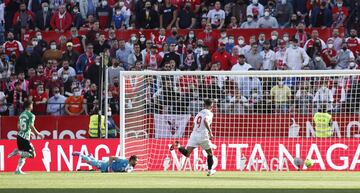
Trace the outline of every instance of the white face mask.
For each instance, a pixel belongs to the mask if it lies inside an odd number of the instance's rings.
[[[137,38],[134,36],[132,36],[131,39],[131,41],[136,41]]]
[[[223,38],[227,37],[226,36],[226,33],[222,33],[221,36]]]
[[[56,50],[56,45],[50,45],[50,47],[52,50]]]
[[[189,34],[189,38],[194,38],[194,34]]]
[[[341,3],[337,3],[338,8],[339,7],[342,7],[343,4]]]
[[[278,37],[274,35],[272,36],[271,37],[272,40],[276,40],[277,38]]]
[[[39,90],[38,92],[39,94],[43,94],[44,92],[44,90]]]
[[[67,80],[69,77],[69,75],[67,74],[65,74],[61,77],[65,80]]]
[[[287,42],[288,40],[289,42],[289,37],[285,36],[284,38],[283,36],[283,40]]]
[[[53,80],[57,80],[59,78],[57,76],[53,76],[52,79]]]
[[[142,37],[140,39],[141,42],[145,42],[146,40],[146,38]]]
[[[317,56],[316,58],[315,56],[315,60],[318,62],[321,61],[321,57]]]
[[[208,51],[203,51],[204,56],[205,55],[209,53]]]
[[[247,19],[248,22],[252,22],[253,20],[253,18],[249,17]]]
[[[120,15],[121,13],[121,11],[116,11],[116,15]]]
[[[254,4],[257,4],[258,2],[258,0],[252,0],[253,5]]]
[[[102,5],[105,6],[109,3],[106,1],[102,1]]]
[[[77,96],[81,96],[81,92],[79,91],[75,92],[74,91],[74,96],[79,97]]]
[[[119,6],[121,7],[124,6],[124,2],[119,2]]]
[[[39,36],[36,36],[38,40],[42,40],[42,36],[41,35],[37,35]]]
[[[269,12],[265,12],[264,15],[266,17],[267,17],[271,14]]]
[[[32,44],[33,46],[37,46],[38,44],[38,42],[37,41],[33,41]]]
[[[243,45],[244,43],[244,39],[243,41],[242,39],[238,41],[239,46],[240,45]]]
[[[328,48],[333,48],[333,44],[328,44]]]
[[[108,116],[112,116],[112,112],[108,112]]]
[[[234,39],[230,39],[229,38],[228,43],[233,44],[234,43]]]
[[[281,0],[281,4],[286,4],[287,1],[285,0]]]
[[[58,93],[54,95],[56,97],[54,98],[59,98],[60,94]]]

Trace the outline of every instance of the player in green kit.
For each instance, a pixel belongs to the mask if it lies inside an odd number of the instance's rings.
[[[31,112],[33,108],[33,104],[32,101],[25,101],[24,104],[25,111],[20,114],[18,122],[18,127],[19,131],[17,137],[17,145],[18,149],[14,149],[13,152],[8,155],[8,159],[16,155],[20,156],[18,163],[18,165],[16,169],[15,174],[24,174],[26,173],[22,172],[22,167],[24,166],[26,158],[33,158],[36,156],[35,151],[33,146],[30,142],[30,136],[35,134],[33,133],[35,133],[43,139],[44,135],[37,131],[37,130],[34,125],[35,119],[35,115]]]

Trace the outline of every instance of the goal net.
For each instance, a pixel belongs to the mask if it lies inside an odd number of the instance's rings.
[[[208,98],[214,101],[214,116],[211,128],[214,135],[212,148],[214,153],[214,168],[219,171],[235,170],[242,171],[273,171],[304,170],[360,170],[360,135],[359,110],[360,104],[359,71],[237,71],[206,72],[192,71],[145,71],[140,72],[130,71],[120,73],[120,147],[122,156],[138,155],[139,159],[136,170],[155,170],[176,171],[180,170],[199,171],[206,170],[206,153],[199,146],[189,158],[185,158],[179,151],[169,151],[169,145],[177,139],[185,147],[191,133],[195,115],[203,108],[203,100]],[[314,165],[308,168],[300,162],[309,159]]]

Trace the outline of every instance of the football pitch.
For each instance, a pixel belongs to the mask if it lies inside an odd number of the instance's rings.
[[[304,192],[360,192],[360,172],[217,172],[215,176],[207,177],[205,172],[146,172],[124,173],[73,172],[45,173],[31,172],[26,175],[15,175],[12,173],[0,173],[0,192],[49,192],[53,193],[60,192],[159,192],[214,192],[218,193],[223,192],[280,192],[278,193],[287,192],[297,193]]]

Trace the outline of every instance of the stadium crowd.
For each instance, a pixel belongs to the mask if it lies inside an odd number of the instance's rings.
[[[17,115],[23,110],[22,105],[25,100],[34,100],[34,113],[38,115],[85,115],[97,113],[100,95],[105,93],[99,91],[101,61],[109,67],[109,99],[113,114],[119,114],[119,70],[165,70],[169,71],[202,70],[227,70],[236,71],[259,70],[302,70],[358,69],[360,61],[360,41],[358,34],[360,27],[360,0],[227,0],[223,1],[199,0],[56,0],[2,0],[0,6],[0,59],[0,115]],[[193,106],[191,102],[206,97],[217,99],[221,110],[225,113],[265,112],[270,109],[275,109],[279,112],[290,112],[296,110],[303,113],[310,112],[322,102],[328,103],[330,109],[337,111],[348,110],[347,103],[359,104],[358,90],[358,79],[351,77],[316,80],[302,80],[294,78],[278,79],[251,78],[233,79],[221,77],[197,77],[182,76],[178,77],[147,78],[148,85],[146,90],[150,105],[158,106],[157,111],[168,113],[188,111],[175,108],[183,106]],[[237,37],[227,33],[228,29],[252,29],[255,28],[272,28],[271,36],[267,37],[262,33],[247,40],[241,35]],[[129,39],[119,38],[115,35],[117,30],[150,29],[159,31],[148,39],[140,33],[133,33]],[[44,41],[42,33],[50,31],[62,33],[70,31],[70,37],[61,36],[60,40]],[[331,37],[320,39],[318,29],[333,28]],[[34,31],[34,36],[27,42],[20,42],[22,34]],[[279,31],[286,28],[297,29],[295,34],[284,33],[280,36]],[[137,78],[130,77],[127,85],[136,87]],[[188,29],[186,36],[178,34],[179,29]],[[129,100],[126,107],[131,108],[133,102]],[[86,31],[85,35],[79,35],[79,30]],[[312,29],[310,35],[304,30],[308,28]],[[201,30],[196,36],[194,30]],[[184,104],[164,104],[177,102]],[[346,31],[343,36],[340,29]],[[99,53],[104,53],[102,60]],[[212,33],[217,30],[221,33]],[[170,105],[172,109],[166,109]]]

